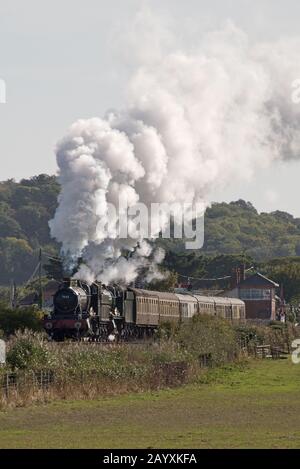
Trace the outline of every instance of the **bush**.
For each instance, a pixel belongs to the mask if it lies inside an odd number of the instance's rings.
[[[184,349],[193,357],[198,358],[202,355],[210,355],[212,364],[221,364],[232,360],[237,356],[238,346],[234,329],[229,322],[219,318],[204,315],[202,316],[194,316],[191,321],[182,324],[176,338]]]
[[[244,347],[249,346],[247,347],[252,347],[256,345],[264,345],[267,334],[267,327],[262,326],[250,325],[238,325],[235,329],[237,335],[237,339],[241,346]]]
[[[11,341],[7,355],[7,365],[11,367],[14,370],[23,370],[28,369],[35,370],[47,367],[51,367],[52,363],[52,356],[43,335],[26,330],[25,332],[17,332],[15,338]]]
[[[18,330],[22,330],[29,329],[33,331],[42,331],[42,321],[41,321],[43,313],[39,311],[34,307],[12,309],[3,304],[0,304],[0,329],[8,336],[14,334]]]
[[[299,328],[292,324],[275,321],[270,321],[269,325],[241,325],[236,328],[236,332],[239,343],[244,347],[252,348],[257,345],[268,345],[279,346],[285,349],[289,349],[293,339],[299,337]]]

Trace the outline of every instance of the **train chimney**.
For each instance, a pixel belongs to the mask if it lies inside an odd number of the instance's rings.
[[[233,289],[237,287],[237,281],[238,283],[237,274],[237,268],[233,268],[231,274],[230,284],[230,288]]]
[[[63,282],[64,286],[68,288],[69,287],[73,287],[77,286],[78,283],[77,279],[72,278],[68,277],[64,277],[63,280]]]

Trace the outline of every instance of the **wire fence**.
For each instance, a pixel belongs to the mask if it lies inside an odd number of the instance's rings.
[[[83,371],[73,374],[63,373],[60,371],[44,369],[37,371],[27,371],[9,372],[3,373],[0,377],[0,397],[4,397],[8,398],[14,395],[21,394],[25,392],[45,391],[49,391],[57,389],[61,389],[68,385],[74,388],[82,386],[93,386],[97,387],[102,382],[107,384],[107,378],[102,375],[98,370],[91,370]],[[151,388],[170,387],[180,385],[186,383],[188,379],[189,365],[185,362],[170,362],[156,365],[149,376],[150,380]],[[111,383],[115,383],[119,380],[111,379]]]
[[[55,374],[53,370],[41,370],[33,372],[8,372],[3,374],[0,381],[0,390],[4,396],[8,397],[12,391],[18,392],[30,388],[35,389],[39,389],[48,390],[55,382]]]

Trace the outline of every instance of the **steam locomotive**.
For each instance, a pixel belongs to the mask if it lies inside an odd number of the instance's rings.
[[[61,341],[67,338],[72,339],[80,339],[84,338],[96,341],[105,341],[141,339],[152,336],[160,324],[166,322],[178,322],[187,320],[198,314],[206,314],[221,317],[231,321],[245,321],[245,305],[243,301],[233,298],[203,296],[195,294],[181,294],[153,291],[134,288],[124,288],[120,286],[108,286],[95,282],[90,285],[77,279],[66,279],[53,296],[53,311],[44,317],[44,327],[48,334],[53,340]]]

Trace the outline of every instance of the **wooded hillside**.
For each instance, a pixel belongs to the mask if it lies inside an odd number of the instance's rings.
[[[202,250],[194,252],[184,250],[184,240],[162,240],[158,241],[167,249],[167,257],[166,264],[181,271],[202,276],[207,270],[211,272],[214,265],[214,274],[218,275],[226,266],[236,261],[235,257],[227,264],[222,256],[241,255],[251,258],[256,262],[267,261],[275,257],[300,256],[300,220],[287,213],[278,211],[271,213],[258,213],[251,203],[240,200],[229,204],[223,203],[216,203],[207,209],[205,220],[205,243]],[[59,185],[55,176],[41,175],[28,179],[24,179],[17,183],[13,180],[0,182],[0,284],[8,284],[12,278],[17,282],[21,283],[28,279],[37,263],[39,246],[51,254],[59,254],[59,246],[50,236],[48,222],[54,215],[57,204],[57,197],[59,193]],[[211,264],[210,261],[199,261],[203,256],[218,259]]]

